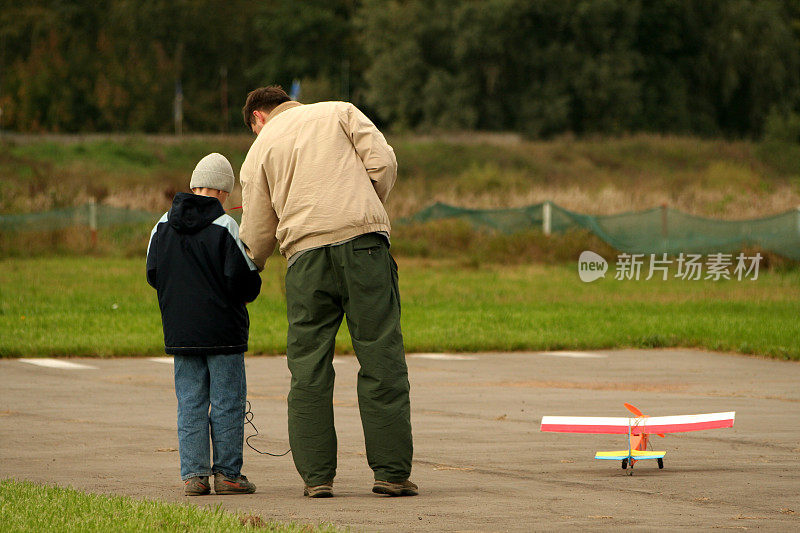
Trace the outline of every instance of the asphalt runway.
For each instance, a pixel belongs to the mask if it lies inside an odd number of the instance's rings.
[[[627,350],[590,352],[448,354],[409,354],[415,453],[412,479],[420,485],[419,497],[393,498],[371,494],[372,475],[366,463],[355,389],[357,362],[352,356],[337,356],[336,419],[339,442],[339,466],[333,499],[310,500],[302,496],[303,486],[290,457],[263,457],[245,447],[244,473],[259,487],[255,495],[184,498],[178,472],[175,400],[170,359],[59,359],[85,368],[40,366],[21,360],[0,360],[0,478],[27,479],[95,492],[225,507],[276,520],[309,523],[330,522],[359,531],[518,531],[566,529],[760,529],[780,531],[800,530],[800,363],[690,350]],[[663,471],[652,461],[638,462],[632,477],[617,462],[593,460],[595,451],[626,448],[627,436],[543,433],[538,430],[543,415],[627,417],[623,402],[630,402],[651,416],[737,411],[734,428],[656,436],[654,446],[667,451]],[[266,451],[281,452],[288,448],[285,399],[290,385],[285,359],[278,357],[247,357],[248,387],[256,424],[262,434],[250,441]]]

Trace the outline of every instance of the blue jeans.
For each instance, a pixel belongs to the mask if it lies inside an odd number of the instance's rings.
[[[195,355],[174,355],[174,368],[175,390],[178,403],[177,417],[181,480],[199,476],[208,476],[218,472],[232,478],[240,476],[243,459],[244,417],[246,402],[246,381],[244,361],[244,354],[199,356]],[[213,447],[213,468],[210,462],[209,451],[209,433]]]

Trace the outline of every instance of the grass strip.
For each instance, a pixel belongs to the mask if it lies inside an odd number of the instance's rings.
[[[489,351],[622,348],[627,347],[694,347],[800,360],[800,340],[795,332],[800,303],[800,272],[796,270],[762,272],[756,281],[686,281],[680,280],[616,281],[610,271],[605,278],[589,284],[579,281],[576,265],[489,265],[476,268],[452,261],[399,259],[403,311],[402,324],[407,352],[434,351]],[[59,356],[150,356],[163,354],[163,338],[155,291],[146,284],[144,259],[57,257],[0,261],[0,357]],[[286,353],[286,307],[283,293],[284,261],[272,258],[262,276],[262,294],[249,308],[251,318],[250,347],[251,353]],[[337,336],[337,351],[353,352],[345,324]]]
[[[332,526],[314,526],[268,522],[256,516],[230,513],[219,506],[213,509],[204,508],[189,504],[177,504],[146,500],[138,500],[130,497],[89,494],[72,489],[7,479],[0,482],[0,521],[4,532],[45,532],[80,531],[84,532],[195,531],[223,532],[256,531],[283,533],[333,533],[340,530]]]

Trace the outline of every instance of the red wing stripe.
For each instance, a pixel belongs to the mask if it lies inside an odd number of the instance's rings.
[[[640,434],[685,432],[734,427],[734,419],[727,420],[719,420],[689,423],[668,424],[660,425],[645,425],[642,427],[632,427],[633,434]]]
[[[541,431],[546,432],[558,432],[581,433],[623,434],[628,434],[628,426],[595,425],[579,424],[575,425],[569,424],[541,424]]]

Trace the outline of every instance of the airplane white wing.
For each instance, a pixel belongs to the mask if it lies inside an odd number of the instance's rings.
[[[733,427],[736,412],[724,412],[693,415],[684,415],[660,417],[642,417],[634,418],[612,417],[574,417],[546,416],[542,418],[541,431],[552,432],[587,433],[620,434],[628,434],[629,428],[633,435],[644,434],[683,432]]]

